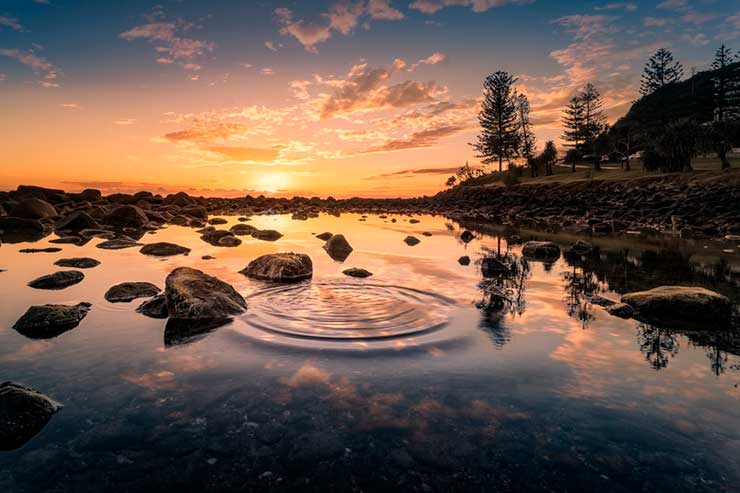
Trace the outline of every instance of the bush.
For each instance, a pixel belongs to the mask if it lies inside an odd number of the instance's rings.
[[[658,170],[666,172],[692,171],[691,159],[697,155],[701,127],[692,121],[670,123],[661,133],[654,135],[651,145],[643,152],[643,164],[646,170]]]

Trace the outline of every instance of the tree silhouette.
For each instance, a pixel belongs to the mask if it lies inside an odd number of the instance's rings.
[[[584,142],[584,146],[590,147],[593,155],[593,167],[596,171],[600,170],[599,156],[596,155],[596,143],[599,136],[606,128],[606,116],[603,110],[603,100],[598,90],[589,82],[578,96],[582,101],[584,113],[582,127],[582,137]]]
[[[572,97],[563,112],[561,120],[565,129],[562,140],[571,144],[574,150],[577,150],[579,145],[582,141],[582,129],[585,111],[583,102],[578,95]],[[576,172],[575,163],[575,159],[572,162],[572,172]]]
[[[498,161],[500,173],[503,168],[502,162],[505,158],[509,163],[512,158],[517,156],[520,149],[521,138],[517,107],[517,99],[513,87],[516,79],[504,71],[499,71],[487,77],[484,82],[484,98],[479,116],[479,121],[481,128],[477,143],[472,144],[483,164],[488,164]]]
[[[640,91],[642,95],[649,95],[668,84],[680,81],[683,76],[683,67],[679,62],[675,61],[671,52],[665,48],[661,48],[654,54],[649,59],[644,68],[641,83]]]
[[[536,138],[531,128],[530,113],[530,106],[528,98],[524,93],[517,96],[517,110],[520,128],[520,146],[519,154],[524,158],[531,169],[532,178],[537,176],[537,163],[534,157]]]

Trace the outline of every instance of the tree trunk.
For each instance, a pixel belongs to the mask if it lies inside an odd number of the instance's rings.
[[[727,152],[723,145],[723,148],[719,150],[717,154],[720,159],[721,163],[721,170],[730,169],[731,166],[729,161],[727,158]]]
[[[624,163],[624,171],[626,172],[631,171],[630,160],[628,155]]]
[[[502,164],[503,158],[500,154],[499,156],[499,172],[502,172]]]

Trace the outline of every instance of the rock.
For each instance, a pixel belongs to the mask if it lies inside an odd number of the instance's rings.
[[[431,237],[432,235],[432,233],[430,232],[425,232],[427,231],[421,233],[421,234],[426,237]]]
[[[483,277],[488,278],[492,278],[500,276],[509,272],[509,266],[494,257],[485,257],[482,261],[481,266],[481,270]]]
[[[712,329],[725,327],[730,323],[732,312],[730,299],[720,294],[700,287],[670,286],[662,286],[651,290],[626,294],[622,298],[622,302],[631,305],[638,313],[638,318],[659,325],[673,325],[684,328],[693,328]]]
[[[42,276],[29,282],[27,286],[37,289],[60,290],[78,283],[84,279],[84,275],[82,272],[74,270],[69,270],[67,271],[59,271],[48,275]]]
[[[522,251],[523,256],[532,259],[550,261],[556,261],[560,256],[560,248],[554,243],[547,241],[529,241],[524,244]]]
[[[235,235],[240,236],[249,236],[253,234],[258,229],[253,226],[246,224],[236,224],[228,230]]]
[[[124,282],[115,285],[108,289],[104,296],[106,300],[112,303],[123,302],[129,302],[137,298],[156,296],[161,290],[155,285],[148,282]]]
[[[471,231],[467,230],[465,230],[460,236],[460,240],[464,242],[464,243],[468,243],[473,240],[475,236]]]
[[[46,247],[44,248],[28,248],[20,249],[19,252],[22,253],[56,253],[62,251],[62,248],[58,247]]]
[[[372,273],[364,269],[360,268],[351,268],[343,271],[342,273],[348,276],[358,278],[365,278],[369,277],[373,275]]]
[[[329,240],[333,235],[329,232],[326,232],[316,235],[316,238],[325,241]]]
[[[47,219],[57,216],[57,212],[54,206],[43,200],[36,198],[28,198],[20,202],[9,211],[9,216],[28,219]]]
[[[627,319],[631,318],[635,315],[635,311],[633,307],[627,304],[623,303],[615,303],[607,308],[606,310],[609,314],[620,318]]]
[[[7,451],[18,449],[27,443],[42,430],[50,420],[63,406],[58,402],[36,391],[12,382],[5,382],[0,385],[0,450]]]
[[[134,247],[142,245],[131,238],[117,238],[109,240],[96,244],[96,248],[114,250],[129,248]]]
[[[55,225],[55,230],[60,231],[70,231],[77,232],[88,229],[98,229],[100,226],[97,221],[84,211],[76,211],[58,221]]]
[[[123,205],[113,210],[104,216],[104,223],[119,228],[129,227],[132,228],[140,228],[149,222],[148,218],[142,209],[133,205]]]
[[[240,245],[241,245],[242,241],[234,236],[225,236],[221,238],[220,238],[218,242],[218,245],[224,247],[236,247]]]
[[[30,241],[36,241],[46,236],[49,232],[40,220],[12,217],[0,217],[0,241],[7,243],[16,243]]]
[[[197,206],[193,206],[189,207],[182,208],[180,212],[184,215],[205,220],[209,219],[207,211],[204,207]]]
[[[238,217],[237,221],[244,222],[251,220],[249,219],[251,218],[247,217],[241,216],[243,217]]]
[[[146,244],[140,249],[140,253],[147,255],[158,256],[170,256],[190,253],[190,249],[173,243],[165,242],[158,242],[156,243]]]
[[[458,260],[458,262],[460,265],[467,266],[470,264],[471,260],[469,256],[461,256]]]
[[[214,225],[218,225],[227,224],[228,222],[225,218],[216,217],[208,220],[208,224]]]
[[[229,237],[235,238],[233,233],[229,231],[223,230],[205,230],[200,238],[204,241],[214,246],[227,246],[225,245],[221,245],[220,242],[222,238]]]
[[[614,306],[617,302],[608,298],[598,295],[592,295],[589,299],[590,303],[599,306],[606,307]]]
[[[13,329],[25,336],[30,338],[37,339],[53,338],[63,333],[76,327],[89,311],[92,305],[86,302],[83,302],[76,305],[54,305],[54,304],[31,306],[19,320],[14,324]]]
[[[146,316],[157,319],[164,319],[169,316],[165,297],[162,293],[157,295],[142,303],[136,310],[138,312]]]
[[[293,214],[291,218],[293,220],[300,220],[304,221],[308,220],[308,215],[305,213],[301,212],[297,212]]]
[[[259,240],[268,241],[275,241],[279,239],[284,235],[274,230],[257,230],[252,233],[253,237]]]
[[[416,224],[420,223],[420,220],[414,219],[410,219],[409,222],[411,224]]]
[[[351,246],[344,236],[340,234],[335,234],[330,237],[323,246],[324,249],[333,260],[342,262],[347,259],[353,250]]]
[[[575,256],[588,256],[593,254],[596,250],[593,245],[589,243],[582,240],[578,240],[572,245],[563,252],[566,257]]]
[[[101,262],[95,259],[86,257],[76,257],[72,258],[66,258],[57,260],[54,264],[61,267],[80,268],[85,269],[92,268],[98,266]]]
[[[171,319],[182,319],[186,320],[199,319],[224,319],[244,312],[247,308],[246,301],[233,287],[217,278],[208,275],[199,270],[186,267],[181,267],[174,270],[167,276],[165,294],[167,306]]]
[[[296,282],[311,278],[313,272],[312,267],[312,261],[308,255],[295,253],[280,253],[263,255],[251,261],[240,273],[252,278],[262,280],[282,282]]]
[[[84,241],[81,237],[77,236],[60,236],[60,237],[50,240],[49,239],[49,243],[58,244],[80,244]]]
[[[200,258],[203,260],[212,260],[216,258],[210,255],[204,255]]]
[[[164,341],[165,347],[172,347],[192,343],[203,338],[223,325],[230,323],[231,318],[222,318],[194,319],[181,319],[169,318],[166,323],[164,333]]]
[[[403,240],[407,245],[412,246],[414,246],[420,243],[419,239],[413,236],[408,236]]]

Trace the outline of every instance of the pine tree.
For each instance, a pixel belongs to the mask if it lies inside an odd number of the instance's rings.
[[[594,154],[594,170],[600,170],[599,158],[596,154],[596,141],[599,136],[606,128],[606,116],[603,109],[603,101],[601,96],[597,89],[589,82],[578,96],[583,105],[583,119],[581,136],[586,147],[591,146],[592,153]]]
[[[536,143],[536,138],[531,128],[530,113],[530,106],[528,98],[524,93],[517,96],[517,108],[520,130],[520,146],[519,155],[525,159],[527,164],[531,169],[532,178],[537,176],[537,164],[534,158],[534,154]]]
[[[499,71],[487,77],[484,82],[484,98],[479,116],[479,121],[481,128],[477,143],[472,144],[483,164],[488,164],[498,161],[499,165],[499,171],[502,171],[504,158],[510,162],[512,158],[517,156],[520,148],[520,134],[516,99],[513,87],[515,80],[512,76],[503,71]]]
[[[640,91],[642,95],[647,95],[652,93],[668,84],[675,82],[680,81],[683,76],[683,67],[679,62],[675,61],[671,52],[665,48],[661,48],[656,53],[652,55],[647,63],[646,63],[641,81]]]
[[[575,150],[582,142],[582,129],[584,117],[584,108],[583,101],[576,95],[571,99],[566,107],[563,111],[563,115],[561,120],[565,128],[562,140],[571,144]],[[575,165],[575,161],[572,162],[572,172],[576,172]]]
[[[713,80],[714,84],[715,117],[715,121],[736,120],[740,119],[740,67],[731,67],[737,60],[726,46],[722,45],[716,52],[715,57],[711,67],[714,72]]]

